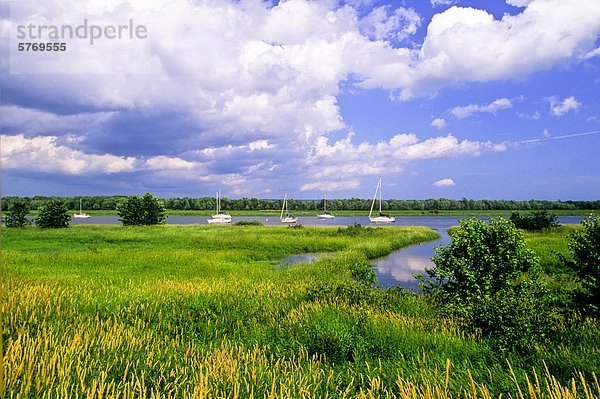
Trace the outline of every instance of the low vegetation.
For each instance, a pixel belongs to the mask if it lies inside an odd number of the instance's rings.
[[[464,329],[454,318],[441,318],[427,297],[396,289],[381,290],[370,285],[366,261],[405,246],[433,239],[437,234],[430,229],[410,227],[376,228],[353,227],[348,229],[306,227],[298,230],[280,227],[170,226],[123,227],[86,225],[54,230],[2,228],[3,254],[1,270],[4,359],[7,398],[95,397],[100,398],[213,398],[217,397],[272,398],[480,398],[515,397],[555,398],[600,397],[600,388],[595,374],[600,366],[598,326],[594,319],[582,317],[577,325],[564,324],[561,342],[550,341],[534,347],[525,355],[510,351],[499,353],[489,338]],[[313,263],[282,268],[279,261],[288,255],[308,252],[329,253]]]
[[[543,211],[535,211],[527,215],[522,215],[518,212],[512,212],[510,220],[517,228],[532,231],[540,231],[546,229],[556,228],[560,225],[557,220],[557,216],[546,211],[542,210]]]

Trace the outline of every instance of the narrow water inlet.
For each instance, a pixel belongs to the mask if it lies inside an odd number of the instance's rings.
[[[430,242],[414,245],[394,252],[384,257],[378,259],[372,262],[373,268],[377,275],[379,285],[383,288],[398,286],[415,291],[420,291],[417,280],[413,276],[413,274],[423,274],[426,268],[432,268],[434,265],[430,258],[435,255],[435,247],[441,244],[446,244],[450,242],[450,238],[445,229],[435,229],[440,235],[439,239]]]

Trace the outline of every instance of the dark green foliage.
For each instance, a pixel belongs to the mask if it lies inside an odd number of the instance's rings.
[[[575,271],[581,282],[581,288],[577,295],[577,302],[580,308],[584,313],[592,315],[596,317],[600,316],[600,218],[597,216],[591,216],[587,219],[582,221],[583,229],[574,231],[569,237],[568,247],[571,255],[572,261],[565,261],[566,265]]]
[[[250,221],[242,220],[235,223],[233,224],[236,226],[263,226],[263,223],[259,221],[255,220]]]
[[[385,208],[391,211],[422,211],[426,214],[437,214],[441,211],[482,211],[497,210],[501,211],[524,210],[600,210],[600,201],[560,201],[530,200],[526,201],[455,199],[438,198],[422,200],[406,200],[390,199],[385,202]],[[276,210],[281,209],[281,201],[270,199],[244,198],[236,199],[221,198],[222,209],[237,211],[244,210]],[[215,206],[215,197],[205,197],[195,198],[185,197],[183,198],[169,198],[164,200],[166,209],[179,210],[213,210]],[[126,196],[93,196],[83,197],[83,208],[93,210],[114,210],[119,202],[123,201]],[[327,202],[328,209],[332,211],[345,210],[364,211],[370,208],[372,199],[349,198],[350,199],[332,199]],[[58,199],[64,201],[69,210],[79,209],[79,197],[48,197],[37,196],[22,198],[30,204],[30,209],[36,209],[49,199]],[[322,208],[322,199],[317,200],[289,200],[290,208],[298,211],[318,210]],[[19,197],[7,196],[2,198],[2,209],[7,209],[11,202]]]
[[[49,200],[39,208],[37,216],[34,221],[37,226],[43,228],[65,228],[69,226],[69,222],[71,218],[69,214],[66,206],[62,201],[56,200]]]
[[[339,227],[337,231],[338,234],[346,236],[357,236],[361,235],[370,234],[374,231],[374,229],[370,227],[364,227],[359,223],[353,223],[353,224],[346,227]]]
[[[507,281],[507,285],[492,295],[484,297],[473,303],[470,313],[463,320],[473,329],[479,332],[490,341],[493,347],[502,350],[510,349],[525,354],[531,352],[534,348],[536,343],[544,342],[553,335],[553,329],[562,319],[561,313],[552,310],[551,297],[546,285],[541,279],[527,277],[520,279]]]
[[[557,220],[557,216],[549,213],[545,210],[540,211],[535,211],[528,215],[520,215],[519,212],[512,212],[510,219],[514,224],[518,228],[527,230],[532,231],[538,231],[546,229],[554,228],[560,226]]]
[[[119,220],[125,225],[154,225],[164,223],[167,217],[165,208],[161,200],[157,199],[149,193],[146,193],[141,199],[137,194],[126,198],[126,200],[116,206],[119,214]]]
[[[147,225],[163,224],[166,220],[167,216],[165,207],[162,201],[158,199],[149,193],[146,193],[142,199],[142,204],[144,212],[143,215],[142,224]]]
[[[478,219],[461,220],[459,228],[451,232],[452,240],[450,244],[436,248],[436,254],[432,259],[436,266],[425,271],[430,281],[421,278],[423,291],[431,295],[443,313],[457,318],[467,330],[480,333],[500,349],[530,350],[535,342],[543,340],[550,330],[552,317],[550,308],[546,306],[545,286],[539,277],[536,257],[525,245],[523,234],[509,221],[502,218],[490,220],[489,225]]]
[[[350,268],[352,278],[361,283],[368,285],[372,285],[378,282],[377,277],[375,272],[371,264],[364,260],[358,260],[351,263]]]
[[[15,227],[19,228],[30,224],[29,220],[26,217],[29,211],[28,203],[22,200],[18,199],[10,204],[7,211],[5,218],[5,223],[6,227]]]

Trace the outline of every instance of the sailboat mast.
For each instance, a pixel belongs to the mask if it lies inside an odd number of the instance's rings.
[[[380,196],[379,209],[380,215],[382,211],[382,182],[380,177],[379,182],[379,192]]]
[[[379,187],[379,182],[378,184],[375,191],[371,207],[369,215],[369,217],[371,217],[374,206],[376,199],[377,195],[377,191]]]
[[[284,211],[286,207],[287,196],[287,192],[284,196],[284,199],[281,212],[280,219],[284,218],[283,217]]]

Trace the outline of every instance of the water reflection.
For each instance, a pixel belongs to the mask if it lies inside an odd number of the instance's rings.
[[[439,239],[426,243],[416,245],[394,252],[387,256],[379,259],[373,262],[374,269],[377,275],[380,285],[384,288],[395,286],[400,286],[415,291],[419,291],[418,282],[413,276],[413,273],[420,274],[424,272],[425,268],[429,268],[433,267],[433,263],[430,258],[434,255],[436,246],[450,242],[450,238],[446,230],[453,225],[450,220],[446,228],[436,229],[440,237]]]

